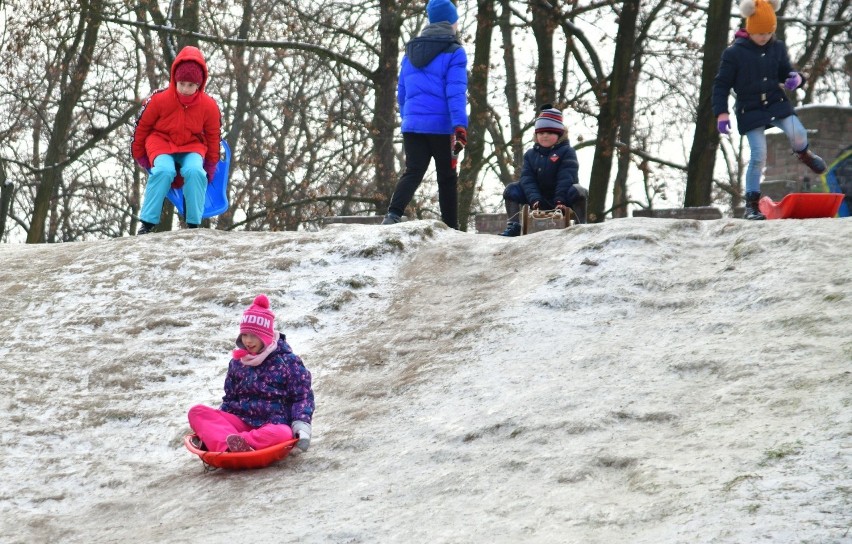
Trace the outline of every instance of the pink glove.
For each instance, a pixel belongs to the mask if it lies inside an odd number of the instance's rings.
[[[136,160],[137,164],[145,171],[150,173],[151,168],[151,164],[147,156],[143,156],[137,159]]]
[[[217,168],[217,163],[210,161],[204,161],[203,165],[203,169],[204,169],[207,175],[207,179],[208,183],[212,182],[215,173]]]
[[[802,78],[799,73],[794,71],[789,73],[789,77],[785,80],[785,88],[790,91],[797,89],[802,83]]]

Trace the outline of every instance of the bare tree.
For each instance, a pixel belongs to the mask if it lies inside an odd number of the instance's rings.
[[[716,156],[719,144],[719,138],[711,103],[713,83],[720,64],[722,54],[729,40],[729,23],[732,0],[710,0],[707,12],[707,22],[703,54],[701,83],[695,127],[688,166],[684,206],[689,207],[710,205],[712,201],[712,189]]]
[[[607,192],[618,126],[619,116],[631,99],[629,85],[631,57],[630,52],[634,41],[640,0],[627,0],[622,4],[616,40],[612,75],[607,86],[600,92],[601,102],[598,126],[597,142],[589,185],[588,221],[592,223],[604,221]]]
[[[459,179],[459,227],[466,232],[479,174],[485,163],[485,136],[487,132],[490,113],[488,102],[488,86],[489,80],[492,36],[496,21],[496,13],[494,7],[494,0],[478,0],[477,5],[477,24],[474,42],[475,46],[468,87],[470,106],[469,126],[468,127],[469,143],[465,152]]]
[[[59,184],[68,150],[69,133],[73,123],[74,110],[82,96],[91,65],[101,21],[97,15],[103,8],[102,0],[80,1],[80,12],[74,29],[59,52],[60,56],[55,67],[58,71],[58,76],[55,82],[59,92],[56,111],[45,154],[44,160],[46,167],[41,173],[41,181],[36,192],[35,201],[30,228],[27,238],[28,243],[45,242],[45,224],[55,192]]]

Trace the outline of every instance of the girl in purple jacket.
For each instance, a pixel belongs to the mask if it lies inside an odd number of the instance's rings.
[[[283,334],[273,330],[274,315],[269,308],[269,299],[261,293],[243,314],[240,324],[240,331],[225,380],[223,401],[219,409],[197,404],[188,413],[189,424],[209,451],[242,452],[265,448],[298,437],[297,447],[306,452],[310,444],[312,415],[315,407],[310,374],[299,357],[293,353]]]

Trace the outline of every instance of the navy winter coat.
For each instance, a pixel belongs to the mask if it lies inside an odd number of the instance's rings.
[[[715,116],[728,112],[728,97],[732,88],[736,96],[735,108],[738,130],[743,135],[751,130],[761,127],[770,127],[772,121],[794,115],[794,109],[781,86],[793,70],[784,43],[774,38],[763,46],[759,46],[748,38],[737,38],[734,43],[723,52],[719,71],[714,81],[712,101]]]
[[[554,204],[558,201],[568,205],[573,204],[577,196],[577,192],[574,185],[578,183],[578,175],[579,165],[575,151],[566,139],[558,142],[549,149],[536,144],[525,153],[519,182],[530,205],[537,201],[544,203]]]
[[[397,99],[402,120],[401,132],[451,135],[457,126],[467,127],[466,99],[467,85],[467,59],[466,54],[450,24],[443,22],[428,25],[419,36],[410,41],[406,47],[406,53],[402,60],[398,83]]]

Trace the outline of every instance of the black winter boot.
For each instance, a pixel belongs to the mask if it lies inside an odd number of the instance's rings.
[[[520,236],[521,232],[521,224],[517,222],[508,222],[506,229],[499,236],[511,237],[515,237]]]
[[[822,158],[815,154],[807,148],[799,152],[796,152],[798,159],[815,173],[821,175],[827,171],[827,166],[825,162]]]
[[[146,234],[151,233],[156,225],[143,221],[141,221],[141,225],[137,233],[137,236]]]
[[[748,192],[746,195],[746,201],[744,219],[749,220],[765,220],[766,218],[759,210],[759,202],[761,195],[759,192]]]

